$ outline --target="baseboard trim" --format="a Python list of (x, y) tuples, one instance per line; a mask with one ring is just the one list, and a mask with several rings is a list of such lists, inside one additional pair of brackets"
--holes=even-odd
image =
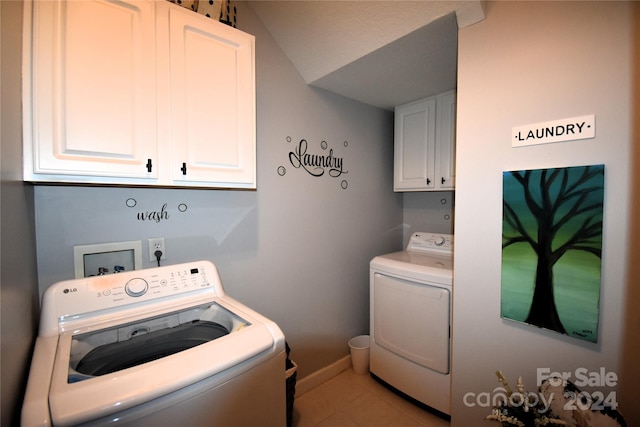
[(350, 355), (347, 355), (332, 364), (318, 370), (297, 381), (295, 391), (296, 398), (300, 396), (344, 371), (351, 368), (352, 364)]

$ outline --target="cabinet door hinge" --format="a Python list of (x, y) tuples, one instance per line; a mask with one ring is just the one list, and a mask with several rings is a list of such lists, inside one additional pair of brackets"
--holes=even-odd
[(149, 158), (146, 165), (147, 171), (148, 173), (152, 172), (152, 160)]

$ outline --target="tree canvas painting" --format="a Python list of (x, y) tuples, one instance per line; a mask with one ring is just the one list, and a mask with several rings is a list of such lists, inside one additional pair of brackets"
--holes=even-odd
[(503, 172), (503, 213), (501, 317), (551, 330), (590, 342), (597, 342), (598, 332), (604, 188), (604, 165)]

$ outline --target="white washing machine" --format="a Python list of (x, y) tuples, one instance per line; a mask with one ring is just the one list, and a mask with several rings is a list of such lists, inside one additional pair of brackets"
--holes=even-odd
[(375, 257), (370, 263), (370, 372), (384, 382), (414, 399), (446, 415), (450, 415), (451, 367), (451, 340), (453, 261), (452, 257), (453, 235), (419, 232), (412, 235), (406, 250)]
[(219, 425), (224, 426), (286, 426), (285, 341), (283, 334), (276, 324), (226, 295), (216, 267), (208, 261), (188, 263), (60, 282), (47, 289), (43, 297), (39, 334), (37, 338), (22, 413), (22, 427), (51, 425), (58, 426), (84, 425), (185, 426)]

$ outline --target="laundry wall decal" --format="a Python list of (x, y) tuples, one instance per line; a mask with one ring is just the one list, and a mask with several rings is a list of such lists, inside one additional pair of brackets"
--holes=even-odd
[[(333, 148), (329, 148), (329, 144), (324, 140), (320, 142), (319, 146), (320, 150), (315, 150), (311, 147), (307, 139), (300, 139), (288, 153), (289, 164), (294, 168), (304, 171), (311, 176), (318, 178), (323, 177), (338, 178), (348, 173), (345, 167), (344, 157), (338, 155)], [(278, 166), (278, 174), (283, 177), (286, 173), (286, 166)], [(348, 186), (347, 181), (343, 179), (340, 185), (344, 190)], [(343, 141), (344, 148), (348, 147), (348, 141)], [(291, 143), (293, 138), (287, 137), (287, 142)]]

